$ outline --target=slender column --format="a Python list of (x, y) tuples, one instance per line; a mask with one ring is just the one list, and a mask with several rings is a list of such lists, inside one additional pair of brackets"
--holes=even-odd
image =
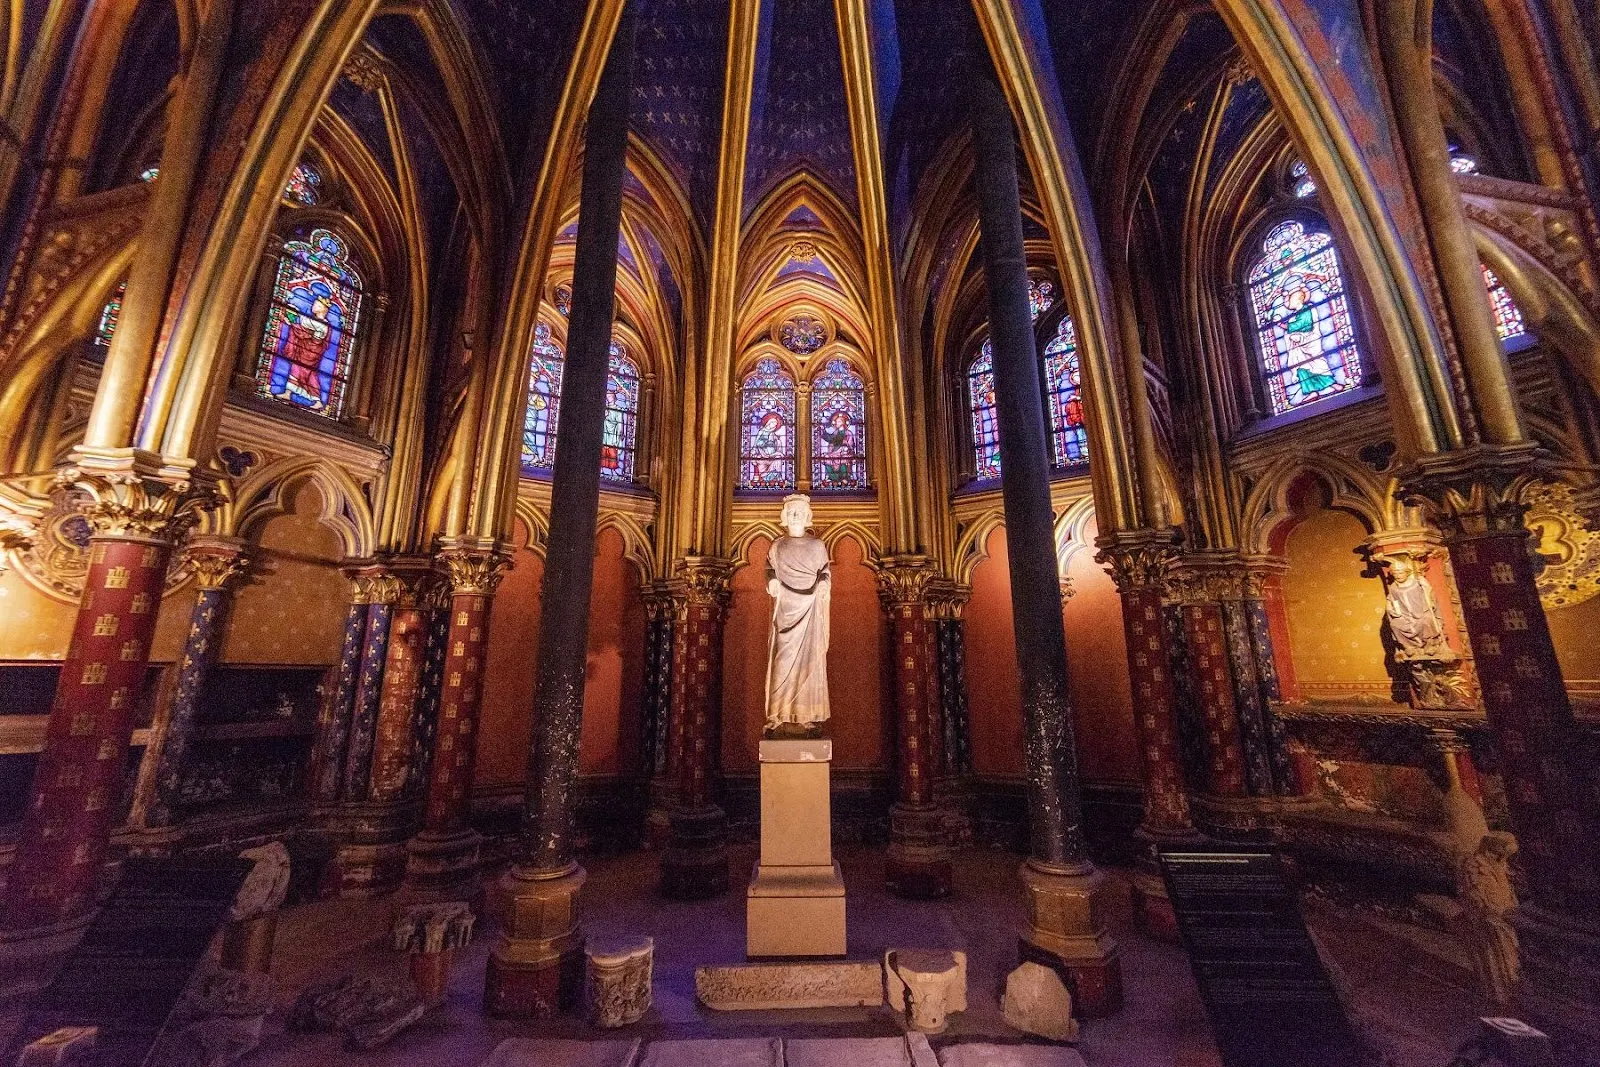
[(423, 829), (407, 843), (406, 889), (414, 895), (447, 898), (470, 898), (475, 895), (481, 837), (468, 825), (492, 600), (510, 560), (498, 544), (459, 540), (447, 543), (437, 558), (449, 577), (451, 593), (438, 720), (426, 789), (426, 805)]
[(358, 677), (350, 725), (341, 796), (346, 801), (365, 801), (370, 787), (372, 754), (374, 750), (383, 688), (383, 678), (395, 605), (401, 595), (401, 582), (379, 563), (362, 568), (357, 580), (365, 585), (368, 604)]
[(965, 606), (970, 597), (970, 588), (947, 581), (936, 581), (930, 595), (933, 618), (939, 689), (940, 772), (947, 779), (970, 774), (972, 768), (970, 718), (965, 672)]
[(919, 556), (896, 556), (885, 559), (878, 575), (880, 598), (890, 621), (898, 717), (898, 795), (890, 813), (891, 838), (886, 870), (889, 887), (899, 895), (916, 898), (933, 898), (948, 895), (952, 886), (951, 860), (945, 839), (943, 812), (934, 802), (933, 786), (937, 773), (938, 730), (937, 675), (927, 590), (933, 575), (932, 560)]
[(1246, 561), (1243, 605), (1252, 659), (1266, 733), (1267, 754), (1272, 778), (1273, 791), (1280, 796), (1300, 796), (1302, 791), (1290, 752), (1287, 728), (1274, 707), (1285, 699), (1271, 621), (1271, 589), (1276, 585), (1281, 599), (1281, 575), (1287, 564), (1279, 560), (1254, 557)]
[(1395, 663), (1406, 686), (1411, 706), (1420, 709), (1458, 710), (1478, 708), (1478, 685), (1467, 639), (1460, 620), (1460, 607), (1453, 580), (1447, 570), (1446, 554), (1435, 532), (1424, 530), (1405, 530), (1373, 535), (1361, 546), (1385, 589), (1387, 623)]
[(246, 544), (238, 539), (217, 537), (192, 539), (186, 553), (196, 581), (196, 594), (189, 628), (180, 661), (178, 686), (162, 723), (152, 733), (129, 821), (135, 829), (147, 832), (140, 848), (169, 846), (175, 836), (169, 832), (176, 821), (176, 808), (186, 756), (197, 726), (201, 702), (212, 669), (218, 660), (232, 601), (232, 584), (248, 572), (249, 558)]
[(1221, 609), (1217, 603), (1194, 599), (1183, 605), (1184, 629), (1196, 691), (1206, 732), (1208, 759), (1208, 791), (1213, 797), (1240, 798), (1248, 795), (1242, 747)]
[(311, 797), (318, 805), (332, 805), (340, 799), (351, 726), (359, 685), (368, 618), (370, 583), (358, 574), (351, 574), (353, 594), (347, 613), (335, 686), (320, 710), (311, 763)]
[(7, 983), (29, 984), (39, 977), (29, 962), (53, 951), (53, 935), (74, 929), (89, 919), (121, 788), (131, 733), (131, 711), (146, 677), (150, 644), (176, 530), (174, 517), (192, 499), (188, 471), (132, 450), (79, 448), (58, 477), (58, 485), (85, 490), (91, 499), (85, 515), (90, 524), (89, 567), (71, 641), (67, 650), (0, 910), (0, 971)]
[(424, 600), (427, 623), (417, 697), (412, 716), (411, 732), (416, 756), (410, 761), (404, 791), (407, 799), (421, 798), (425, 801), (436, 753), (436, 743), (439, 735), (445, 660), (451, 620), (450, 613), (452, 594), (450, 583), (444, 573), (438, 573), (428, 585)]
[(1023, 870), (1029, 917), (1024, 949), (1056, 957), (1075, 973), (1080, 1003), (1089, 1015), (1113, 1012), (1121, 1006), (1120, 964), (1095, 898), (1104, 892), (1104, 877), (1091, 863), (1083, 832), (1050, 496), (1043, 395), (1031, 318), (1017, 174), (1017, 148), (1009, 104), (991, 74), (975, 77), (969, 92), (976, 155), (976, 183), (993, 355), (1014, 626), (1021, 683), (1030, 821), (1030, 856)]
[(1201, 838), (1191, 819), (1180, 754), (1172, 669), (1163, 604), (1166, 566), (1176, 553), (1172, 531), (1142, 531), (1103, 537), (1097, 560), (1106, 566), (1118, 588), (1121, 599), (1130, 678), (1135, 702), (1134, 713), (1144, 785), (1144, 817), (1136, 833), (1142, 845), (1139, 867), (1134, 878), (1136, 913), (1146, 931), (1169, 940), (1176, 940), (1176, 919), (1157, 864), (1158, 849), (1164, 844), (1192, 844)]
[(575, 855), (573, 800), (584, 699), (606, 382), (614, 315), (617, 260), (634, 49), (635, 4), (624, 7), (607, 62), (588, 112), (568, 344), (563, 383), (563, 412), (554, 465), (534, 704), (536, 728), (529, 760), (518, 857), (502, 885), (508, 904), (505, 934), (492, 952), (487, 973), (486, 1002), (490, 1014), (524, 1017), (573, 1009), (582, 979), (582, 936), (575, 897), (585, 877)]
[(720, 734), (723, 633), (730, 593), (729, 582), (733, 568), (731, 561), (693, 556), (680, 563), (679, 605), (673, 652), (671, 758), (675, 766), (677, 805), (671, 815), (669, 845), (661, 861), (661, 887), (663, 894), (680, 899), (702, 899), (725, 893), (729, 885), (726, 813), (714, 802), (712, 787), (717, 763)]
[(675, 769), (670, 735), (673, 685), (674, 631), (677, 609), (670, 582), (657, 581), (643, 591), (648, 623), (643, 701), (644, 764), (649, 783), (649, 807), (646, 819), (645, 838), (648, 847), (663, 846), (669, 834), (671, 811), (674, 803), (673, 776)]
[(1524, 1002), (1539, 1019), (1581, 1036), (1593, 1048), (1600, 1048), (1600, 857), (1600, 789), (1576, 724), (1536, 584), (1520, 492), (1536, 454), (1530, 446), (1441, 455), (1418, 462), (1407, 480), (1410, 497), (1425, 500), (1442, 535), (1461, 591), (1464, 621), (1483, 679), (1482, 704), (1494, 737), (1528, 894), (1513, 917), (1523, 948)]
[(399, 586), (388, 634), (366, 799), (377, 803), (392, 804), (403, 801), (416, 752), (414, 722), (422, 688), (428, 634), (432, 624), (432, 613), (425, 604), (433, 578), (431, 558), (388, 561), (388, 565)]

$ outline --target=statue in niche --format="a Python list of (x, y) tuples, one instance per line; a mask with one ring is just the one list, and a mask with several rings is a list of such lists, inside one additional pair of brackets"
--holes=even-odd
[(1425, 562), (1408, 555), (1397, 554), (1386, 558), (1388, 577), (1386, 592), (1386, 612), (1397, 647), (1397, 659), (1447, 661), (1457, 658), (1446, 642), (1441, 617), (1429, 583), (1422, 572)]
[(821, 737), (822, 724), (829, 719), (829, 700), (826, 674), (831, 593), (829, 552), (821, 540), (807, 533), (814, 521), (808, 495), (792, 494), (784, 498), (780, 520), (787, 534), (774, 542), (768, 554), (767, 588), (774, 601), (766, 684), (765, 732), (768, 738)]

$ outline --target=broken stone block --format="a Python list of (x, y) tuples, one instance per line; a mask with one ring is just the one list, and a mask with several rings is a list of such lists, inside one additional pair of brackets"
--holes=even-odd
[(253, 861), (255, 865), (241, 887), (228, 917), (230, 922), (240, 922), (279, 910), (286, 898), (290, 882), (291, 858), (286, 848), (280, 841), (245, 850), (238, 855), (242, 859)]
[(422, 904), (410, 907), (397, 916), (392, 931), (392, 944), (396, 950), (408, 952), (411, 977), (422, 999), (430, 1005), (444, 1002), (454, 950), (470, 944), (475, 918), (470, 906), (463, 901), (451, 902)]
[(1072, 1012), (1072, 998), (1058, 974), (1052, 969), (1031, 961), (1025, 962), (1008, 975), (1002, 1001), (1004, 1020), (1016, 1029), (1056, 1041), (1067, 1042), (1077, 1040), (1079, 1025)]
[(93, 1053), (98, 1035), (98, 1027), (63, 1027), (24, 1046), (16, 1067), (79, 1067), (88, 1063)]
[(381, 1046), (418, 1021), (427, 1010), (427, 1005), (419, 998), (413, 998), (409, 1001), (398, 1001), (357, 1021), (343, 1031), (345, 1038), (345, 1047), (350, 1050), (369, 1050)]
[(604, 1028), (617, 1028), (637, 1022), (649, 1011), (652, 1003), (653, 939), (647, 937), (638, 942), (624, 944), (592, 943), (586, 948), (591, 1017), (595, 1025)]
[(338, 1032), (344, 1035), (348, 1047), (366, 1049), (377, 1047), (420, 1019), (428, 1006), (409, 983), (346, 976), (336, 981), (314, 985), (301, 994), (289, 1014), (288, 1029), (300, 1032)]
[(899, 1020), (907, 1029), (925, 1033), (942, 1033), (948, 1025), (948, 1014), (966, 1010), (966, 953), (958, 951), (910, 950), (888, 950), (884, 959), (884, 972), (889, 1004), (898, 1014)]

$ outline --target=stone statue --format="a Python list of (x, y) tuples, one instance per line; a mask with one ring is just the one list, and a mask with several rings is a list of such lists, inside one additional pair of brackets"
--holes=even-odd
[(1430, 586), (1421, 570), (1420, 561), (1406, 555), (1394, 555), (1387, 559), (1390, 580), (1386, 592), (1386, 612), (1397, 648), (1397, 659), (1448, 661), (1457, 658), (1446, 643), (1441, 617)]
[(1517, 850), (1517, 843), (1511, 833), (1491, 832), (1484, 835), (1475, 851), (1461, 854), (1457, 862), (1457, 899), (1463, 910), (1463, 929), (1481, 992), (1496, 1003), (1508, 1003), (1520, 976), (1518, 935), (1507, 918), (1518, 902), (1510, 880), (1508, 860)]
[(813, 521), (809, 498), (803, 494), (791, 494), (784, 499), (780, 520), (788, 534), (774, 542), (768, 554), (768, 593), (774, 598), (766, 686), (765, 726), (768, 737), (815, 737), (821, 735), (821, 725), (830, 717), (826, 670), (831, 592), (829, 552), (821, 540), (806, 533)]

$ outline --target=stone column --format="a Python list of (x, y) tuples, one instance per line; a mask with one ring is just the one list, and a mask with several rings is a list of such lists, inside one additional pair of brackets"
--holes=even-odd
[(477, 871), (481, 838), (469, 825), (470, 810), (492, 599), (510, 559), (498, 544), (455, 540), (446, 542), (437, 559), (449, 577), (450, 598), (438, 722), (426, 790), (426, 806), (422, 830), (407, 843), (406, 890), (414, 896), (469, 899), (478, 893)]
[(1159, 870), (1158, 851), (1162, 845), (1189, 846), (1202, 839), (1191, 819), (1181, 760), (1171, 662), (1163, 605), (1167, 565), (1176, 553), (1173, 532), (1152, 530), (1102, 536), (1097, 557), (1115, 581), (1121, 598), (1129, 670), (1144, 786), (1144, 816), (1136, 835), (1142, 845), (1139, 868), (1134, 877), (1136, 913), (1144, 930), (1169, 940), (1177, 939), (1176, 919)]
[(352, 573), (353, 596), (347, 612), (335, 685), (320, 710), (311, 763), (310, 794), (315, 805), (324, 806), (337, 803), (341, 796), (350, 731), (360, 679), (368, 616), (369, 583), (357, 574)]
[(937, 676), (932, 624), (927, 593), (933, 574), (933, 561), (921, 556), (886, 557), (878, 572), (879, 594), (890, 622), (896, 693), (898, 752), (898, 797), (890, 812), (891, 839), (886, 868), (888, 886), (901, 896), (931, 899), (949, 894), (952, 886), (951, 860), (945, 839), (943, 811), (935, 804), (933, 788), (937, 772), (938, 733)]
[(1267, 756), (1272, 778), (1272, 789), (1279, 797), (1301, 796), (1302, 788), (1290, 751), (1287, 727), (1274, 708), (1286, 698), (1271, 618), (1273, 595), (1281, 601), (1281, 577), (1287, 561), (1264, 557), (1253, 557), (1245, 560), (1243, 607), (1251, 654), (1266, 733)]
[(574, 1009), (583, 978), (582, 936), (576, 898), (585, 876), (575, 856), (574, 796), (584, 699), (606, 385), (615, 305), (617, 261), (634, 50), (635, 4), (626, 4), (587, 116), (567, 355), (563, 381), (563, 413), (554, 463), (534, 702), (535, 731), (529, 761), (518, 855), (502, 884), (506, 905), (504, 933), (489, 957), (485, 1004), (491, 1014), (520, 1018)]
[(1537, 587), (1519, 493), (1538, 454), (1529, 446), (1479, 449), (1420, 460), (1406, 478), (1408, 496), (1426, 503), (1443, 537), (1461, 594), (1464, 619), (1474, 656), (1483, 676), (1482, 702), (1494, 739), (1528, 889), (1513, 918), (1522, 945), (1524, 1002), (1539, 1020), (1581, 1036), (1593, 1048), (1600, 1048), (1600, 856), (1600, 788), (1576, 724)]
[(1177, 575), (1185, 641), (1192, 692), (1198, 703), (1205, 736), (1207, 783), (1201, 807), (1208, 830), (1225, 835), (1251, 830), (1257, 826), (1255, 806), (1249, 802), (1249, 792), (1226, 622), (1221, 604), (1226, 597), (1217, 574), (1185, 568)]
[(0, 909), (0, 972), (9, 984), (30, 984), (39, 979), (38, 961), (64, 948), (64, 937), (90, 918), (121, 790), (131, 734), (131, 712), (145, 681), (150, 645), (177, 526), (175, 516), (193, 500), (189, 470), (128, 449), (99, 449), (81, 446), (58, 477), (59, 488), (84, 490), (89, 498), (85, 514), (91, 529), (88, 570), (71, 640), (67, 650)]
[(232, 601), (232, 584), (248, 572), (249, 560), (246, 543), (234, 538), (198, 537), (192, 540), (185, 551), (196, 582), (195, 604), (191, 610), (191, 622), (180, 659), (177, 689), (163, 719), (151, 733), (129, 822), (140, 834), (140, 849), (164, 850), (176, 842), (174, 825), (185, 758), (197, 726), (201, 702), (211, 670), (219, 658)]
[(937, 662), (940, 738), (940, 773), (945, 780), (966, 775), (972, 771), (970, 719), (965, 673), (965, 634), (964, 611), (970, 596), (970, 588), (950, 581), (937, 580), (931, 584), (929, 595)]
[(1083, 831), (1050, 495), (1044, 400), (1032, 325), (1017, 175), (1017, 147), (1009, 104), (991, 72), (982, 72), (969, 88), (976, 165), (975, 175), (993, 355), (1013, 616), (1021, 681), (1030, 822), (1030, 856), (1022, 871), (1028, 911), (1023, 950), (1048, 956), (1074, 973), (1082, 1009), (1089, 1015), (1112, 1013), (1121, 1007), (1120, 963), (1103, 915), (1104, 877), (1090, 861)]
[(706, 557), (691, 557), (681, 562), (673, 653), (671, 744), (676, 783), (676, 806), (671, 814), (669, 843), (661, 862), (661, 890), (668, 896), (680, 899), (704, 899), (726, 892), (729, 883), (726, 814), (714, 801), (712, 788), (719, 755), (720, 735), (723, 631), (730, 594), (731, 561)]
[(642, 595), (648, 619), (643, 701), (644, 766), (649, 785), (649, 797), (645, 833), (646, 847), (663, 847), (670, 831), (670, 818), (674, 800), (671, 731), (674, 631), (677, 610), (670, 581), (656, 581), (645, 587)]
[(381, 564), (371, 564), (361, 568), (355, 579), (364, 589), (367, 608), (359, 669), (350, 721), (341, 794), (341, 799), (349, 801), (365, 800), (370, 787), (372, 754), (374, 750), (389, 640), (395, 606), (401, 595), (402, 583)]
[(384, 662), (366, 799), (379, 804), (396, 804), (404, 800), (413, 760), (417, 758), (414, 721), (422, 690), (427, 641), (433, 614), (427, 604), (435, 578), (431, 557), (388, 560), (389, 571), (398, 581), (397, 599), (393, 607)]
[(1387, 627), (1392, 643), (1392, 656), (1414, 709), (1459, 710), (1478, 708), (1478, 686), (1469, 645), (1461, 620), (1461, 609), (1454, 582), (1448, 571), (1447, 555), (1437, 534), (1428, 530), (1401, 530), (1373, 535), (1361, 545), (1373, 570), (1383, 582), (1387, 607)]

